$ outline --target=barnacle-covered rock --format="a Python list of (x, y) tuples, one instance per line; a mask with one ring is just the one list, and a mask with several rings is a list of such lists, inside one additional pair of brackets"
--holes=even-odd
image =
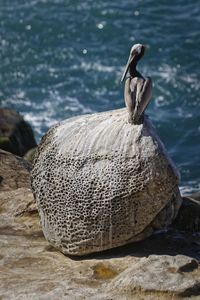
[(158, 229), (170, 223), (176, 215), (181, 203), (181, 199), (178, 187), (179, 176), (165, 149), (148, 118), (144, 117), (143, 123), (139, 125), (134, 125), (127, 123), (126, 109), (118, 110), (77, 117), (66, 120), (51, 128), (43, 138), (37, 150), (32, 175), (32, 187), (38, 206), (44, 233), (47, 240), (66, 254), (75, 255), (82, 255), (115, 247), (145, 238), (151, 234), (154, 229)]

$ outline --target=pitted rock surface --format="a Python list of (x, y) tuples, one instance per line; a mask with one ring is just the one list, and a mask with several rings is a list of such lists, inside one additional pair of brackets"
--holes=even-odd
[(181, 203), (178, 187), (179, 176), (174, 165), (168, 156), (164, 147), (147, 117), (146, 116), (142, 125), (132, 125), (127, 123), (126, 109), (119, 110), (72, 118), (62, 122), (51, 129), (43, 138), (36, 153), (32, 175), (32, 187), (37, 203), (45, 237), (65, 254), (82, 255), (115, 247), (139, 240), (151, 234), (154, 229), (160, 228), (170, 223), (176, 215)]

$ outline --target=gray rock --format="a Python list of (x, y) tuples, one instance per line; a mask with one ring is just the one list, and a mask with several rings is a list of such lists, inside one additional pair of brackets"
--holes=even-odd
[(77, 255), (82, 255), (115, 247), (145, 238), (151, 234), (154, 229), (158, 229), (170, 224), (176, 215), (181, 203), (181, 199), (178, 187), (179, 176), (175, 167), (168, 156), (164, 147), (148, 118), (144, 117), (144, 123), (139, 125), (132, 125), (127, 122), (126, 109), (113, 111), (72, 118), (62, 122), (53, 128), (44, 136), (35, 156), (35, 161), (32, 173), (32, 187), (38, 206), (44, 233), (47, 240), (66, 254)]
[(38, 232), (40, 236), (43, 236), (39, 222), (38, 212), (36, 204), (32, 194), (31, 190), (27, 188), (20, 188), (13, 190), (0, 192), (0, 235), (24, 235), (33, 236), (38, 234)]
[(8, 152), (4, 151), (0, 149), (0, 191), (4, 191), (17, 189), (23, 187), (29, 188), (30, 190), (30, 175), (31, 165), (25, 160)]
[(156, 293), (167, 293), (168, 295), (179, 296), (186, 297), (184, 296), (200, 295), (200, 283), (199, 274), (196, 274), (196, 276), (191, 276), (192, 271), (198, 268), (198, 262), (195, 260), (189, 257), (181, 255), (171, 256), (166, 255), (160, 256), (156, 255), (152, 255), (147, 258), (142, 258), (136, 263), (132, 265), (114, 279), (108, 284), (107, 289), (114, 294), (118, 295), (122, 294), (129, 295), (136, 295), (136, 293), (145, 293), (149, 292), (154, 293), (154, 297), (156, 297)]
[(0, 148), (4, 150), (12, 153), (19, 156), (23, 156), (29, 149), (36, 147), (36, 143), (32, 129), (30, 125), (25, 121), (24, 121), (23, 117), (19, 115), (16, 111), (4, 108), (0, 108)]
[(23, 159), (8, 152), (4, 151), (0, 149), (0, 176), (1, 180), (0, 185), (0, 235), (17, 233), (19, 234), (22, 232), (28, 234), (34, 231), (41, 231), (38, 220), (38, 212), (35, 200), (34, 200), (30, 185), (30, 174), (31, 166), (28, 162)]

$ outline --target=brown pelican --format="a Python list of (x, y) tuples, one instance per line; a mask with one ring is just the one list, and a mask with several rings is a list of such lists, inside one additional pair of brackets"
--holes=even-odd
[[(125, 85), (124, 92), (124, 97), (128, 112), (129, 115), (128, 122), (132, 124), (138, 124), (141, 120), (141, 118), (151, 98), (152, 92), (152, 82), (150, 77), (144, 78), (136, 69), (138, 61), (143, 57), (145, 50), (145, 46), (141, 44), (135, 44), (131, 49), (127, 64), (125, 68), (124, 72), (122, 76), (121, 83), (126, 77)], [(129, 76), (126, 78), (127, 73), (129, 70)]]

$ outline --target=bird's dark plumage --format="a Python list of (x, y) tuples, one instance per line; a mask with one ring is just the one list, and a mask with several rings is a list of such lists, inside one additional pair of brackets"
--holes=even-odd
[[(152, 82), (150, 77), (145, 78), (137, 71), (136, 67), (138, 62), (143, 56), (145, 51), (145, 47), (140, 44), (135, 44), (131, 49), (128, 61), (124, 72), (122, 78), (122, 82), (125, 78), (124, 98), (128, 111), (129, 118), (128, 119), (129, 123), (135, 124), (139, 123), (144, 112), (151, 98), (152, 92)], [(126, 75), (129, 71), (129, 75), (126, 79)]]

